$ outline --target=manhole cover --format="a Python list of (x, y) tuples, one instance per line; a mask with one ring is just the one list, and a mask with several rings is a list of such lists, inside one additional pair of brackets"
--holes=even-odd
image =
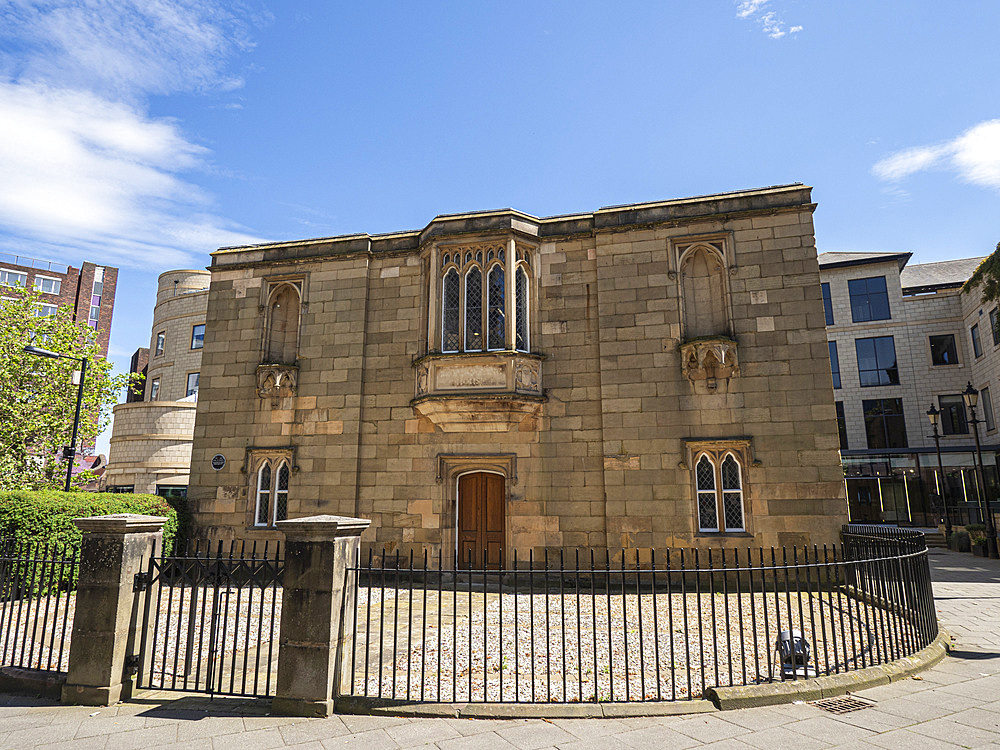
[(838, 697), (818, 700), (809, 702), (809, 703), (823, 710), (836, 714), (842, 714), (869, 708), (876, 706), (875, 702), (849, 695)]

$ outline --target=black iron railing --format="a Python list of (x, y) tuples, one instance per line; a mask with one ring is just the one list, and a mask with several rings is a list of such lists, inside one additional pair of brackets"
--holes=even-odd
[(355, 637), (347, 655), (346, 692), (370, 698), (437, 702), (523, 702), (660, 701), (699, 698), (712, 686), (735, 686), (842, 673), (892, 661), (929, 646), (937, 634), (925, 547), (919, 531), (847, 525), (840, 546), (733, 550), (624, 551), (618, 554), (586, 553), (512, 556), (493, 569), (483, 560), (446, 561), (441, 557), (371, 553), (355, 566), (356, 606), (346, 620)]
[(68, 667), (69, 647), (75, 603), (75, 592), (78, 568), (78, 550), (75, 546), (53, 544), (47, 545), (18, 542), (9, 538), (0, 540), (0, 665), (49, 671), (66, 671)]
[(137, 577), (136, 587), (146, 593), (142, 608), (142, 636), (135, 662), (138, 687), (225, 695), (265, 697), (274, 695), (278, 650), (278, 636), (281, 613), (283, 561), (279, 544), (235, 542), (200, 543), (191, 544), (178, 555), (150, 557), (146, 572)]

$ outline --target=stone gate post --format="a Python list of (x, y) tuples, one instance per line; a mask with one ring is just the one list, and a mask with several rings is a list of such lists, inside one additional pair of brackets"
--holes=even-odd
[(135, 617), (139, 599), (134, 590), (135, 574), (144, 570), (150, 555), (162, 546), (162, 528), (167, 519), (163, 517), (127, 514), (74, 519), (74, 523), (83, 533), (79, 562), (79, 572), (74, 619), (70, 645), (68, 673), (62, 692), (62, 703), (108, 706), (131, 695), (133, 684), (131, 672), (126, 665), (126, 656), (136, 650), (141, 617)]
[(274, 713), (303, 716), (327, 716), (332, 714), (341, 691), (345, 657), (353, 649), (353, 634), (347, 614), (355, 607), (355, 585), (348, 573), (358, 554), (361, 533), (370, 525), (370, 520), (327, 515), (311, 517), (278, 521), (277, 526), (285, 535), (286, 540), (276, 693), (272, 706)]

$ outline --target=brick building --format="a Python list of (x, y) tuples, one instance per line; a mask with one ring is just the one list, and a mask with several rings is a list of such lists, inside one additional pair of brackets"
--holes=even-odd
[(42, 299), (41, 315), (54, 314), (59, 307), (66, 307), (70, 312), (72, 320), (84, 322), (98, 332), (97, 339), (102, 357), (107, 356), (113, 312), (118, 272), (117, 268), (85, 262), (79, 268), (58, 263), (22, 256), (0, 253), (0, 287), (5, 287), (9, 290), (32, 289), (41, 293)]
[(165, 496), (183, 496), (187, 493), (192, 438), (197, 401), (208, 292), (209, 273), (203, 270), (175, 270), (159, 275), (150, 346), (138, 349), (132, 357), (132, 372), (145, 374), (144, 382), (126, 395), (126, 403), (115, 406), (108, 466), (104, 476), (107, 489), (120, 492), (156, 493)]
[(189, 497), (203, 535), (270, 539), (276, 519), (326, 513), (372, 518), (365, 543), (462, 555), (579, 547), (744, 546), (834, 541), (846, 515), (809, 188), (798, 184), (685, 199), (605, 208), (589, 213), (541, 218), (510, 210), (439, 216), (421, 230), (224, 248), (213, 254)]
[[(947, 492), (956, 523), (980, 520), (974, 437), (961, 394), (969, 382), (979, 391), (978, 417), (986, 421), (980, 427), (989, 498), (997, 498), (997, 459), (1000, 447), (994, 403), (1000, 384), (1000, 313), (996, 304), (982, 305), (979, 292), (963, 293), (961, 287), (984, 258), (971, 258), (911, 265), (911, 253), (883, 252), (854, 253), (830, 252), (819, 255), (820, 269), (847, 491), (852, 519), (935, 527), (943, 516), (942, 493)], [(939, 471), (935, 445), (927, 412), (931, 406), (939, 410), (943, 473)]]

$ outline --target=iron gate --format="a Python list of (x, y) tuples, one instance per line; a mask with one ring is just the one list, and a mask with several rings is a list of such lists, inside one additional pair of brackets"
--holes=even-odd
[(198, 543), (176, 556), (151, 555), (146, 572), (136, 575), (135, 590), (144, 592), (144, 601), (140, 601), (142, 623), (139, 651), (132, 664), (139, 689), (171, 690), (235, 696), (269, 697), (274, 695), (278, 650), (277, 644), (281, 609), (283, 563), (279, 544), (264, 543), (259, 551), (257, 543), (230, 542), (226, 551), (223, 543)]

